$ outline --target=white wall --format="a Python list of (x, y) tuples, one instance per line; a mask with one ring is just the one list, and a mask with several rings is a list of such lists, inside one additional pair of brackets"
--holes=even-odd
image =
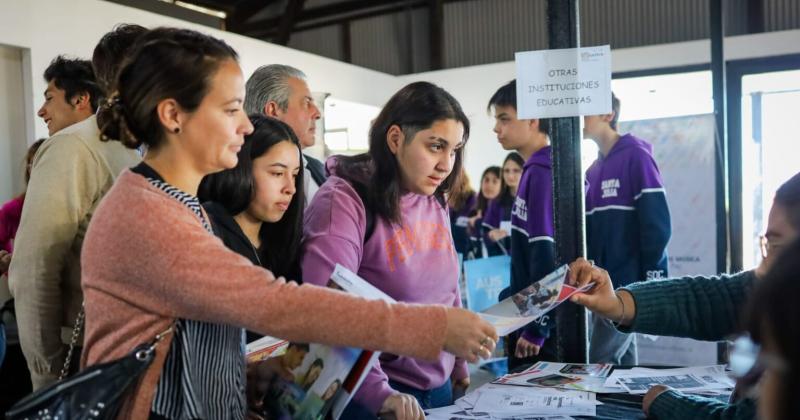
[(22, 73), (23, 71), (22, 50), (0, 45), (0, 98), (0, 203), (3, 203), (20, 193), (23, 189), (24, 158), (26, 147), (24, 108), (21, 104), (24, 98)]
[[(414, 81), (425, 80), (435, 83), (446, 89), (458, 99), (471, 122), (471, 135), (467, 146), (466, 168), (474, 187), (478, 185), (480, 175), (485, 168), (491, 165), (499, 165), (507, 152), (500, 147), (492, 130), (494, 122), (492, 117), (486, 112), (487, 102), (496, 89), (515, 77), (515, 65), (513, 61), (499, 63), (408, 75), (399, 77), (403, 85)], [(710, 40), (688, 42), (624, 49), (612, 49), (612, 72), (620, 72), (653, 69), (709, 63), (710, 59)], [(800, 30), (787, 31), (730, 37), (725, 40), (725, 55), (728, 60), (734, 60), (800, 53)], [(711, 89), (710, 83), (708, 89), (710, 95)]]
[[(393, 76), (231, 33), (225, 32), (136, 9), (100, 0), (0, 0), (0, 44), (29, 49), (30, 61), (30, 86), (25, 87), (33, 101), (26, 106), (26, 114), (35, 116), (36, 109), (40, 106), (45, 85), (41, 75), (51, 60), (58, 54), (70, 54), (88, 59), (100, 37), (118, 23), (136, 23), (147, 27), (168, 26), (185, 27), (201, 31), (223, 39), (235, 48), (240, 55), (241, 65), (246, 78), (260, 65), (275, 63), (289, 64), (303, 70), (309, 78), (310, 86), (313, 91), (329, 92), (339, 98), (374, 105), (382, 105), (389, 96), (400, 87), (399, 81)], [(47, 136), (46, 125), (35, 117), (35, 137)], [(34, 141), (32, 135), (28, 142)]]
[[(0, 43), (25, 49), (23, 57), (26, 120), (29, 132), (27, 142), (47, 134), (45, 125), (35, 116), (45, 85), (40, 75), (54, 56), (65, 53), (89, 58), (97, 39), (118, 23), (136, 23), (149, 27), (167, 25), (193, 28), (224, 39), (238, 50), (245, 76), (249, 76), (258, 66), (270, 63), (284, 63), (298, 67), (308, 74), (312, 91), (327, 92), (339, 99), (380, 106), (399, 88), (412, 81), (427, 80), (438, 84), (448, 90), (460, 101), (472, 124), (471, 138), (467, 148), (466, 168), (475, 185), (484, 167), (501, 162), (506, 153), (499, 146), (492, 131), (493, 120), (486, 112), (486, 102), (499, 86), (515, 77), (513, 61), (396, 77), (287, 48), (100, 0), (0, 0)], [(661, 68), (705, 63), (709, 61), (710, 43), (706, 40), (627, 49), (613, 49), (612, 69), (616, 72)], [(726, 56), (730, 59), (738, 59), (800, 53), (800, 30), (733, 37), (726, 39)]]

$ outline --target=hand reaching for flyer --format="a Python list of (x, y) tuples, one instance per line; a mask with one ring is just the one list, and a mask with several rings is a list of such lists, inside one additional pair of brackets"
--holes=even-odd
[(581, 293), (577, 293), (570, 298), (572, 302), (584, 306), (596, 314), (626, 326), (635, 316), (636, 310), (634, 301), (630, 293), (626, 291), (615, 292), (613, 285), (608, 272), (600, 268), (583, 258), (579, 258), (570, 265), (567, 279), (567, 283), (577, 288), (581, 288), (591, 282), (595, 283), (594, 287), (588, 291)]

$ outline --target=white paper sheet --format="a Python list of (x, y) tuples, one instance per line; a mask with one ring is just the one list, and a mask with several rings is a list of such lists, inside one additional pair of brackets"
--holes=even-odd
[(547, 362), (538, 362), (530, 368), (520, 373), (505, 375), (492, 383), (525, 386), (531, 386), (550, 387), (602, 393), (624, 392), (624, 389), (618, 386), (605, 386), (605, 379), (613, 365), (607, 364), (595, 364), (589, 365)]
[(674, 369), (649, 369), (637, 368), (627, 371), (616, 371), (607, 379), (606, 384), (613, 380), (631, 394), (645, 394), (653, 385), (667, 385), (684, 392), (698, 392), (731, 389), (736, 383), (725, 374), (725, 367), (721, 365), (692, 367)]
[(504, 416), (527, 415), (533, 416), (546, 415), (563, 415), (570, 416), (577, 415), (592, 416), (596, 415), (596, 409), (597, 401), (594, 393), (550, 388), (524, 387), (488, 384), (483, 387), (474, 407), (474, 411), (490, 413), (494, 416)]

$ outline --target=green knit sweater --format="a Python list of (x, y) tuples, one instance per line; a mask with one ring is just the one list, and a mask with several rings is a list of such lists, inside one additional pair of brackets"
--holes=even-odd
[[(754, 271), (748, 271), (737, 274), (708, 277), (699, 276), (635, 283), (623, 288), (632, 294), (636, 307), (636, 316), (631, 326), (619, 328), (624, 332), (635, 332), (667, 336), (687, 337), (700, 340), (717, 341), (737, 332), (745, 302), (755, 280)], [(731, 404), (703, 397), (686, 395), (676, 391), (668, 391), (661, 394), (650, 407), (650, 416), (660, 419), (751, 419), (755, 417), (755, 404), (750, 398)]]

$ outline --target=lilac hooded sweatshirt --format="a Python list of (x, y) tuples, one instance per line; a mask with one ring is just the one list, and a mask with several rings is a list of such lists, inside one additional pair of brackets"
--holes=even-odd
[[(450, 230), (448, 212), (435, 197), (409, 193), (402, 195), (400, 200), (402, 225), (391, 224), (381, 217), (375, 217), (374, 231), (365, 244), (366, 214), (362, 200), (348, 181), (336, 175), (333, 167), (333, 173), (321, 187), (305, 212), (303, 245), (301, 263), (304, 283), (326, 285), (334, 267), (338, 263), (359, 275), (398, 301), (461, 307), (461, 302), (458, 284), (458, 263)], [(441, 387), (449, 378), (459, 380), (469, 376), (466, 362), (442, 351), (437, 360), (429, 361), (383, 353), (378, 364), (369, 372), (354, 399), (375, 413), (379, 411), (385, 399), (394, 393), (388, 383), (388, 379), (425, 390)]]

